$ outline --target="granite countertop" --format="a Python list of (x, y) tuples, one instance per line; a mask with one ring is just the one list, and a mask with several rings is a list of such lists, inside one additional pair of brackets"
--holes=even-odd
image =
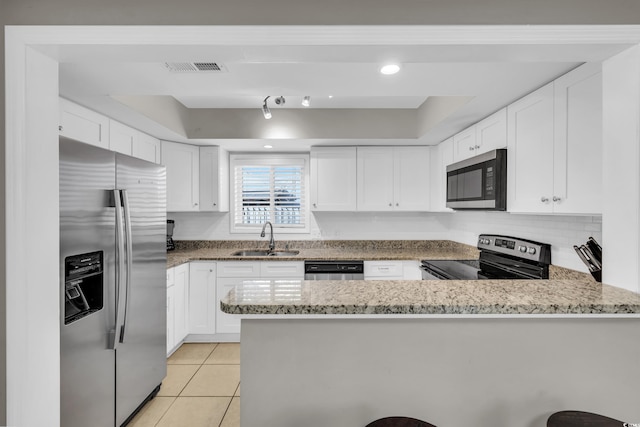
[(308, 281), (298, 280), (276, 281), (247, 281), (233, 289), (221, 303), (222, 311), (232, 314), (277, 315), (287, 314), (308, 315), (337, 314), (358, 315), (422, 314), (435, 315), (456, 314), (505, 315), (628, 314), (640, 314), (640, 295), (618, 288), (601, 284), (591, 280), (555, 280), (408, 281)]
[[(221, 303), (222, 311), (233, 314), (271, 315), (276, 314), (314, 315), (333, 314), (368, 315), (401, 314), (431, 315), (436, 314), (520, 315), (605, 314), (613, 315), (640, 314), (640, 295), (618, 288), (596, 282), (587, 274), (552, 265), (550, 269), (550, 280), (499, 280), (453, 281), (408, 280), (392, 281), (353, 281), (249, 280), (234, 289)], [(233, 256), (237, 250), (266, 249), (266, 241), (176, 241), (177, 250), (167, 253), (167, 267), (198, 260), (235, 261), (295, 261), (331, 259), (392, 260), (449, 259), (476, 259), (479, 252), (475, 247), (445, 240), (429, 241), (298, 241), (278, 242), (276, 250), (299, 250), (299, 255), (283, 257), (257, 256)]]
[(167, 253), (167, 269), (186, 262), (201, 260), (234, 261), (293, 261), (316, 260), (411, 260), (434, 259), (477, 259), (479, 252), (475, 247), (445, 240), (418, 241), (298, 241), (278, 242), (276, 251), (293, 250), (300, 251), (296, 256), (236, 256), (232, 254), (239, 250), (268, 249), (266, 241), (182, 241), (176, 242), (176, 250)]

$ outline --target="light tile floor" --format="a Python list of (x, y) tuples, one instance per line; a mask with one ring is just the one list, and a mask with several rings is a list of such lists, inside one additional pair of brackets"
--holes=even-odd
[(140, 411), (128, 426), (132, 427), (240, 427), (240, 344), (230, 343), (189, 343), (181, 346), (167, 361), (167, 375), (157, 396)]

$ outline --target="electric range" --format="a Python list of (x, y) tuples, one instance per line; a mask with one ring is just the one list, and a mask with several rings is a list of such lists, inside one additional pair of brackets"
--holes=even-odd
[(551, 246), (547, 244), (521, 238), (500, 235), (480, 234), (477, 246), (480, 251), (479, 259), (459, 260), (421, 260), (422, 280), (452, 280), (511, 279), (548, 279), (551, 260)]

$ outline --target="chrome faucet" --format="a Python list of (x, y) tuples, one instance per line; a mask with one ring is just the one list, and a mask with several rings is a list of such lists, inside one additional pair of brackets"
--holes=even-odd
[(269, 249), (271, 252), (275, 250), (275, 244), (273, 232), (273, 225), (268, 220), (264, 225), (261, 232), (260, 237), (265, 237), (265, 230), (267, 225), (271, 226), (270, 227), (270, 232), (271, 230), (270, 236)]

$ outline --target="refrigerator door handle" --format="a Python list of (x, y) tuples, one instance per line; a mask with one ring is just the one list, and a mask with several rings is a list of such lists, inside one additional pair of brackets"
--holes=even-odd
[(116, 293), (115, 318), (115, 327), (110, 333), (110, 342), (109, 348), (115, 350), (120, 342), (122, 342), (121, 335), (122, 326), (124, 322), (125, 313), (126, 295), (123, 288), (124, 280), (124, 260), (125, 252), (124, 221), (123, 219), (121, 190), (115, 189), (113, 193), (115, 209), (116, 229), (116, 255), (115, 287)]
[(124, 225), (126, 245), (126, 263), (125, 296), (123, 320), (121, 325), (120, 342), (123, 343), (125, 338), (126, 330), (127, 315), (129, 307), (130, 293), (131, 285), (132, 265), (133, 261), (132, 257), (133, 253), (132, 242), (132, 231), (131, 222), (130, 207), (127, 190), (121, 190), (124, 210)]

